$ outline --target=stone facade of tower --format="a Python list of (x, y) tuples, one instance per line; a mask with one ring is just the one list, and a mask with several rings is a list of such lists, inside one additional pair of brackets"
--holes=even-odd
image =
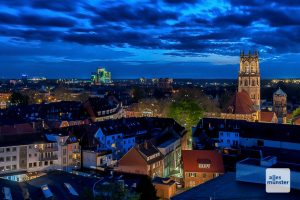
[(275, 93), (274, 91), (273, 98), (273, 110), (276, 114), (278, 118), (278, 122), (281, 123), (286, 123), (287, 109), (287, 94), (284, 92), (279, 88)]
[(256, 50), (252, 56), (250, 50), (248, 54), (244, 54), (244, 52), (241, 52), (240, 57), (240, 66), (238, 80), (238, 92), (245, 91), (247, 92), (250, 98), (253, 102), (256, 110), (260, 110), (260, 81), (259, 60), (258, 53)]

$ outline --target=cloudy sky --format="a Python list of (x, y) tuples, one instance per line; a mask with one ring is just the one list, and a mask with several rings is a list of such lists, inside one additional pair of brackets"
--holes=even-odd
[(143, 0), (106, 0), (100, 1), (76, 0), (0, 0), (0, 65), (1, 71), (0, 78), (20, 77), (23, 72), (31, 76), (45, 76), (49, 78), (66, 77), (89, 78), (91, 72), (99, 66), (106, 66), (112, 73), (113, 78), (162, 77), (185, 78), (236, 78), (239, 62), (239, 56), (240, 50), (258, 50), (260, 54), (261, 73), (263, 78), (273, 78), (300, 77), (299, 59), (300, 39), (300, 1), (292, 0), (156, 0), (149, 1)]

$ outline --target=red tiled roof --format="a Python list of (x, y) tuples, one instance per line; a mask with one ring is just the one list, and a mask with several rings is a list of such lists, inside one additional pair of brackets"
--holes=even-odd
[(227, 112), (235, 114), (251, 114), (255, 112), (253, 105), (254, 105), (247, 92), (243, 90), (244, 91), (238, 92), (235, 93), (235, 94), (229, 102), (229, 104), (226, 111)]
[(272, 122), (273, 118), (275, 114), (275, 112), (271, 112), (261, 111), (260, 114), (260, 121), (267, 122)]
[[(220, 173), (224, 173), (224, 167), (223, 163), (222, 154), (214, 150), (182, 150), (182, 155), (184, 172), (205, 172)], [(205, 164), (210, 164), (210, 168), (199, 168), (199, 163)], [(201, 162), (205, 160), (205, 162), (203, 163)]]

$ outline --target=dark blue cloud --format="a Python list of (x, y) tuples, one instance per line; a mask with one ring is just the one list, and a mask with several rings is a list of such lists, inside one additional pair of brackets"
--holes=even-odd
[(30, 28), (31, 27), (41, 26), (48, 27), (54, 26), (55, 27), (73, 27), (76, 23), (76, 21), (72, 19), (64, 17), (57, 17), (47, 16), (32, 14), (19, 14), (19, 15), (2, 12), (0, 12), (0, 23), (2, 24), (15, 25), (21, 25), (26, 26)]
[[(113, 53), (117, 49), (133, 57), (129, 62), (128, 57), (109, 56), (107, 60), (103, 59), (101, 50), (95, 55), (85, 59), (76, 53), (72, 60), (74, 67), (87, 61), (91, 65), (98, 62), (112, 63), (116, 66), (142, 66), (141, 69), (148, 73), (154, 65), (165, 67), (166, 59), (171, 59), (174, 66), (180, 66), (184, 62), (193, 62), (188, 69), (197, 70), (195, 62), (202, 66), (213, 66), (223, 61), (224, 56), (238, 56), (240, 49), (259, 49), (267, 62), (281, 62), (270, 59), (274, 54), (279, 59), (288, 54), (297, 54), (300, 49), (300, 2), (291, 0), (224, 0), (160, 0), (122, 1), (91, 1), (53, 0), (49, 1), (39, 0), (24, 1), (20, 0), (12, 0), (8, 1), (0, 1), (0, 43), (10, 44), (8, 58), (4, 58), (5, 47), (0, 50), (1, 61), (7, 65), (16, 66), (22, 62), (29, 66), (33, 59), (40, 62), (32, 65), (49, 65), (65, 67), (71, 64), (67, 56), (62, 56), (66, 50), (61, 46), (69, 46), (68, 51), (76, 51), (75, 48), (85, 48), (85, 55), (100, 47), (111, 49)], [(46, 43), (51, 44), (51, 48), (47, 45), (39, 50), (39, 54), (32, 52), (32, 58), (29, 53), (19, 50), (22, 46), (35, 47)], [(214, 60), (206, 60), (208, 54), (215, 55)], [(22, 53), (26, 56), (27, 61), (20, 59)], [(43, 59), (51, 57), (52, 62), (47, 62)], [(52, 50), (57, 48), (58, 54)], [(150, 63), (144, 64), (150, 59)], [(15, 57), (13, 51), (17, 52)]]

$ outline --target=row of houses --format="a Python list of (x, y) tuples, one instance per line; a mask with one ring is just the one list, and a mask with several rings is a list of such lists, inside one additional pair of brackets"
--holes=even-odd
[[(4, 175), (8, 175), (8, 179), (22, 182), (27, 179), (26, 173), (53, 170), (61, 170), (70, 171), (74, 169), (79, 169), (81, 166), (81, 152), (79, 143), (76, 137), (69, 135), (60, 135), (46, 134), (38, 132), (39, 133), (26, 133), (9, 135), (1, 134), (0, 151), (0, 174)], [(13, 174), (17, 172), (20, 173)]]
[(95, 96), (89, 98), (86, 102), (75, 101), (64, 101), (49, 103), (36, 104), (17, 106), (13, 106), (6, 109), (0, 109), (0, 124), (15, 123), (19, 121), (26, 122), (42, 121), (46, 123), (50, 128), (59, 128), (69, 126), (79, 125), (84, 124), (88, 121), (96, 122), (111, 119), (121, 118), (124, 114), (123, 115), (122, 103), (113, 96)]
[[(182, 146), (186, 146), (185, 129), (172, 119), (154, 118), (131, 118), (127, 119), (109, 120), (101, 122), (84, 125), (55, 129), (46, 129), (37, 132), (32, 124), (22, 124), (22, 126), (17, 125), (10, 127), (5, 126), (0, 128), (0, 173), (5, 174), (19, 172), (31, 172), (51, 170), (57, 169), (67, 171), (77, 170), (83, 167), (103, 170), (107, 167), (116, 165), (118, 160), (122, 159), (125, 155), (136, 149), (144, 144), (149, 144), (149, 149), (154, 143), (159, 156), (164, 158), (165, 165), (162, 163), (156, 165), (165, 166), (166, 170), (162, 170), (155, 175), (164, 176), (168, 176), (174, 168), (178, 169)], [(177, 162), (172, 162), (175, 157)], [(146, 154), (152, 157), (152, 154)]]
[(278, 149), (295, 150), (300, 150), (300, 139), (299, 134), (300, 130), (300, 126), (287, 124), (279, 124), (267, 123), (251, 122), (243, 120), (222, 119), (216, 118), (202, 118), (193, 134), (193, 143), (195, 149), (200, 148), (204, 145), (210, 145), (216, 148), (243, 148), (262, 147), (266, 147)]

